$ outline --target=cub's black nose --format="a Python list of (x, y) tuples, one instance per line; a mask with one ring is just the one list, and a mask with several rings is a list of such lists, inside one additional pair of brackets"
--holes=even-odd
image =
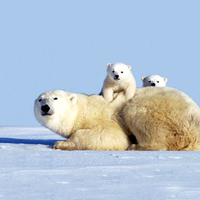
[(50, 108), (47, 104), (45, 106), (44, 104), (41, 108), (41, 110), (45, 113), (49, 113), (47, 112), (51, 109)]
[(151, 86), (155, 86), (155, 83), (151, 83)]
[(119, 76), (120, 75), (115, 75), (115, 79), (116, 77), (118, 80)]

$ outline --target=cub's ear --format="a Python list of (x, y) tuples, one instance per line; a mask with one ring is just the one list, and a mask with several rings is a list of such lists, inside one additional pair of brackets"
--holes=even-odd
[(164, 82), (166, 83), (167, 82), (167, 78), (164, 78)]
[(77, 100), (77, 95), (75, 94), (71, 94), (70, 93), (69, 98), (72, 103), (72, 104), (76, 104)]
[(128, 66), (128, 67), (131, 71), (131, 66), (129, 65)]
[(108, 62), (107, 67), (110, 67), (111, 65), (111, 63), (109, 63)]
[(142, 81), (144, 81), (146, 77), (142, 77), (142, 79), (141, 77)]

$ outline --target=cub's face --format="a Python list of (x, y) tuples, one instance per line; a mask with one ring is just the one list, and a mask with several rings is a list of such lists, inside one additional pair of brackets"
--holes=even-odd
[(59, 90), (54, 90), (56, 91), (52, 91), (41, 94), (35, 101), (34, 106), (34, 111), (36, 119), (43, 125), (47, 127), (56, 132), (59, 132), (55, 130), (62, 124), (62, 123), (71, 113), (70, 114), (71, 107), (75, 104), (77, 99), (77, 95), (63, 91)]
[(150, 75), (152, 76), (142, 77), (143, 85), (143, 87), (151, 86), (156, 87), (162, 87), (166, 86), (167, 78), (164, 78), (158, 75)]
[(131, 67), (126, 65), (122, 63), (118, 63), (112, 64), (109, 63), (107, 66), (107, 73), (111, 80), (118, 81), (122, 81), (124, 80), (130, 75), (131, 71), (130, 72), (131, 68)]

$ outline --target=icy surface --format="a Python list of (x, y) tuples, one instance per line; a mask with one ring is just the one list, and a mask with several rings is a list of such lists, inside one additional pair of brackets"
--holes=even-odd
[(104, 151), (66, 151), (54, 150), (50, 148), (57, 140), (63, 140), (64, 138), (42, 127), (0, 127), (0, 199), (13, 200), (22, 200), (33, 199), (42, 200), (46, 199), (51, 200), (57, 199), (61, 200), (86, 199), (96, 200), (101, 199), (113, 200), (132, 199), (139, 200), (154, 199), (178, 199), (183, 200), (200, 199), (200, 152), (162, 152)]

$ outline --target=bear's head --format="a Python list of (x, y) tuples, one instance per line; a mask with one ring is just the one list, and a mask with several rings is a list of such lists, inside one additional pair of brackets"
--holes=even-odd
[(158, 75), (149, 75), (151, 76), (143, 77), (142, 76), (143, 86), (144, 87), (150, 86), (157, 87), (162, 87), (166, 86), (167, 78), (164, 78)]
[(34, 107), (34, 113), (36, 118), (41, 124), (55, 132), (65, 136), (67, 137), (69, 132), (70, 132), (73, 125), (73, 121), (72, 121), (75, 117), (74, 107), (75, 107), (77, 100), (77, 95), (72, 93), (70, 93), (60, 90), (53, 90), (55, 91), (50, 91), (42, 94), (35, 100)]
[(126, 78), (130, 75), (131, 71), (131, 66), (128, 66), (122, 63), (118, 63), (112, 64), (108, 63), (107, 66), (107, 73), (111, 80), (117, 81), (121, 81), (126, 80)]

